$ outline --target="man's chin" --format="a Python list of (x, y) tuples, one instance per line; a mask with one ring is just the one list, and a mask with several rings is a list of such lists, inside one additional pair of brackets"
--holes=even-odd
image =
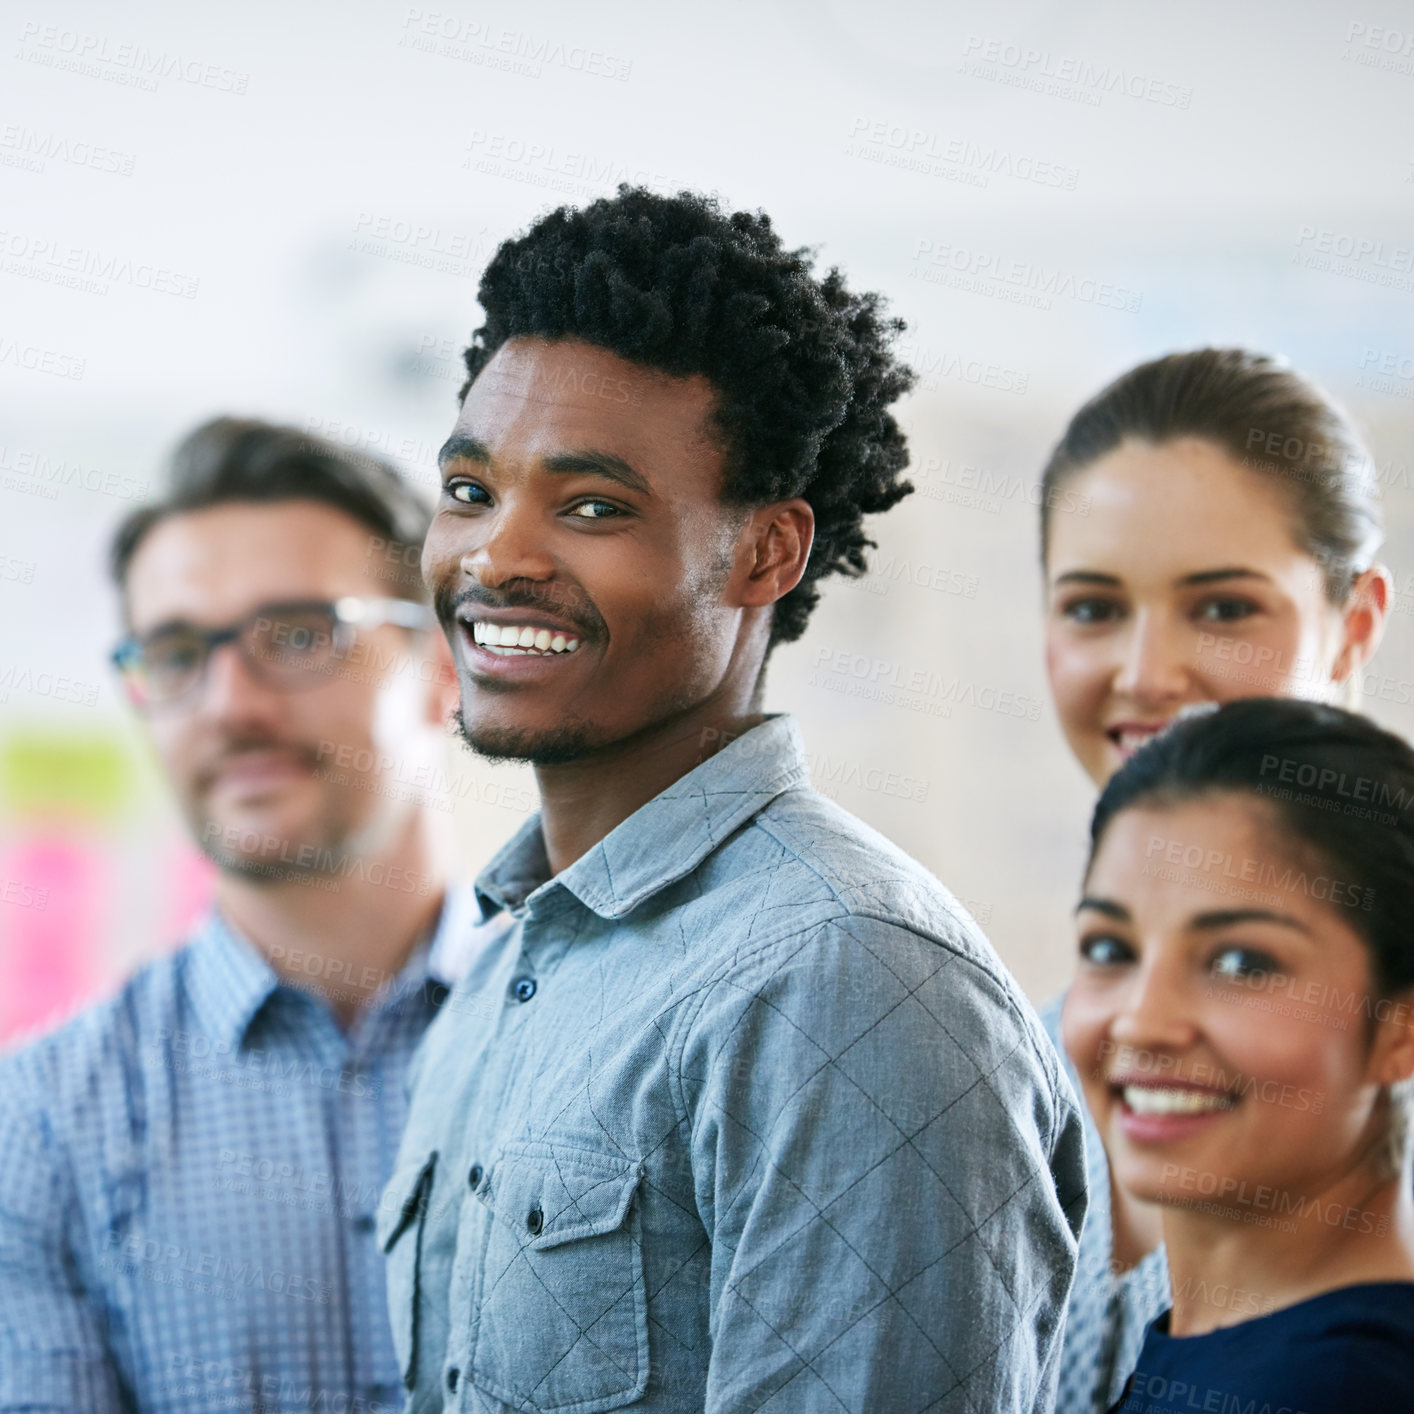
[(224, 874), (253, 882), (277, 883), (337, 875), (345, 862), (346, 850), (324, 830), (316, 828), (291, 828), (274, 818), (245, 816), (233, 818), (205, 818), (193, 822), (195, 841), (200, 851)]
[(459, 736), (473, 752), (493, 762), (519, 762), (539, 766), (562, 765), (582, 760), (593, 753), (595, 746), (588, 723), (570, 722), (551, 728), (537, 729), (479, 722), (469, 723), (459, 709), (454, 719)]

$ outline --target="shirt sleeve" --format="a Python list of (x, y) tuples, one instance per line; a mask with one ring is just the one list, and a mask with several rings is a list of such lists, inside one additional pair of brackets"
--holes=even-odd
[(779, 1414), (917, 1409), (1032, 1414), (1054, 1400), (1061, 1323), (1085, 1204), (1083, 1146), (1077, 1112), (1029, 1005), (979, 958), (975, 943), (956, 949), (886, 921), (850, 917), (742, 959), (708, 992), (685, 1043), (682, 1071), (699, 1211), (711, 1239), (711, 1354), (705, 1408), (712, 1414), (749, 1408)]
[(25, 1110), (14, 1069), (0, 1070), (0, 1414), (123, 1414), (127, 1407), (121, 1396), (117, 1374), (106, 1347), (100, 1319), (80, 1278), (66, 1228), (78, 1198), (60, 1151), (42, 1125)]

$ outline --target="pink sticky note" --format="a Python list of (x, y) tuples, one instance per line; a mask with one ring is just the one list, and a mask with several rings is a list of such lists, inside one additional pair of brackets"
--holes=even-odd
[(18, 841), (5, 851), (0, 869), (0, 930), (5, 940), (0, 952), (0, 1040), (60, 1020), (93, 995), (103, 979), (99, 970), (101, 922), (112, 914), (111, 872), (102, 849), (69, 836), (39, 835)]

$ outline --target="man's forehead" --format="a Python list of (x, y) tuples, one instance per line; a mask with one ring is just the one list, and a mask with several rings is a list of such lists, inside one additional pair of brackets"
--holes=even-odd
[(571, 352), (494, 359), (478, 377), (472, 388), (481, 401), (497, 398), (517, 400), (553, 407), (598, 409), (607, 405), (622, 408), (641, 408), (646, 396), (663, 383), (661, 377), (586, 344)]
[(517, 338), (504, 343), (469, 388), (457, 430), (492, 435), (502, 426), (588, 426), (606, 434), (630, 434), (647, 420), (659, 425), (676, 423), (679, 431), (705, 431), (706, 416), (715, 401), (713, 386), (701, 375), (681, 377), (645, 367), (585, 341)]
[(330, 598), (367, 589), (366, 582), (382, 563), (375, 534), (336, 508), (309, 501), (268, 503), (233, 503), (163, 516), (139, 543), (129, 568), (125, 597), (130, 622), (136, 631), (173, 618), (213, 624), (229, 621), (265, 603), (308, 598)]

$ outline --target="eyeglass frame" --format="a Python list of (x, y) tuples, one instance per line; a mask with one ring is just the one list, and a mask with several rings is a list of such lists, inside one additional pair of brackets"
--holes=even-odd
[[(204, 686), (213, 652), (225, 643), (233, 644), (243, 664), (263, 683), (282, 691), (302, 691), (328, 679), (323, 667), (308, 670), (307, 677), (276, 678), (245, 645), (243, 636), (261, 620), (296, 611), (327, 611), (334, 620), (332, 650), (335, 658), (346, 657), (358, 631), (390, 624), (416, 631), (432, 627), (433, 611), (430, 605), (403, 598), (348, 595), (335, 599), (280, 600), (261, 605), (242, 618), (215, 630), (187, 624), (201, 643), (201, 658), (189, 686), (171, 696), (138, 701), (130, 690), (128, 696), (138, 710), (181, 703)], [(146, 636), (128, 634), (109, 653), (110, 662), (124, 681), (131, 683), (144, 651)]]

